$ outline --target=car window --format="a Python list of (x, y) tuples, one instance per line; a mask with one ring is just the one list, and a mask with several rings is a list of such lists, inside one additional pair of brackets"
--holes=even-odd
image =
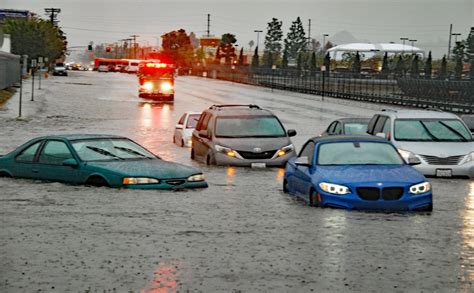
[(183, 125), (184, 123), (184, 119), (185, 121), (186, 114), (183, 114), (179, 121), (178, 122), (179, 125)]
[(157, 157), (133, 141), (126, 139), (111, 139), (105, 138), (103, 139), (99, 139), (81, 140), (72, 142), (72, 146), (81, 160), (86, 161), (116, 160), (123, 160), (152, 159)]
[(249, 116), (232, 116), (218, 117), (216, 120), (216, 131), (215, 133), (217, 137), (284, 137), (286, 134), (282, 125), (278, 119), (274, 116), (257, 116), (251, 115)]
[(374, 130), (374, 127), (379, 117), (379, 115), (375, 115), (370, 121), (368, 125), (367, 132), (371, 134), (376, 134), (372, 131)]
[(209, 115), (208, 113), (203, 121), (202, 128), (201, 126), (202, 130), (207, 130), (208, 128), (209, 122), (211, 117), (210, 113)]
[(342, 124), (339, 122), (337, 122), (334, 129), (334, 134), (339, 135), (337, 134), (342, 134)]
[(376, 165), (391, 164), (400, 165), (404, 164), (403, 160), (395, 149), (391, 144), (378, 142), (334, 142), (332, 143), (325, 143), (320, 145), (318, 153), (318, 165)]
[(359, 123), (353, 122), (355, 123), (345, 123), (344, 126), (344, 133), (347, 135), (362, 135), (367, 134), (367, 123)]
[(391, 125), (391, 119), (387, 117), (386, 121), (385, 122), (384, 126), (381, 132), (385, 133), (387, 138), (390, 133)]
[(191, 114), (193, 115), (189, 115), (186, 126), (186, 128), (195, 128), (200, 118), (200, 114)]
[(196, 126), (196, 130), (201, 130), (202, 128), (203, 122), (209, 114), (207, 113), (203, 113), (205, 114), (202, 114)]
[(67, 159), (72, 159), (73, 157), (70, 151), (65, 143), (60, 141), (48, 141), (42, 151), (39, 157), (39, 163), (43, 164), (58, 165), (62, 165), (62, 162)]
[(315, 144), (311, 141), (304, 146), (299, 155), (299, 157), (308, 157), (308, 162), (312, 163), (314, 155), (314, 150)]
[(35, 155), (42, 141), (40, 141), (30, 146), (24, 150), (16, 157), (16, 161), (21, 162), (33, 162)]
[(454, 119), (397, 119), (395, 122), (395, 139), (401, 141), (454, 141), (452, 142), (461, 141), (471, 141), (472, 139), (471, 134), (461, 121)]
[(332, 122), (327, 129), (327, 133), (330, 134), (332, 134), (334, 130), (334, 128), (337, 122)]
[(388, 117), (384, 116), (380, 116), (375, 125), (373, 132), (374, 135), (378, 133), (382, 132), (384, 125), (384, 124)]

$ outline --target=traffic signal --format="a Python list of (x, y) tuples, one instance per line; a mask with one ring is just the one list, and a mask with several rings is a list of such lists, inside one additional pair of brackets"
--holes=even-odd
[(92, 51), (93, 50), (92, 45), (88, 45), (88, 51)]
[(106, 47), (106, 52), (111, 52), (111, 47)]

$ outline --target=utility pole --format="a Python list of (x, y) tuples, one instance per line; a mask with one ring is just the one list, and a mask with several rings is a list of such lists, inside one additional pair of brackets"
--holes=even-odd
[(308, 19), (308, 49), (312, 49), (310, 48), (311, 44), (311, 19)]
[(137, 59), (136, 56), (137, 55), (136, 50), (136, 38), (140, 36), (138, 35), (133, 34), (135, 35), (130, 35), (130, 36), (133, 40), (133, 46), (134, 58), (132, 59)]
[(210, 37), (210, 14), (207, 14), (207, 37)]
[(451, 44), (452, 29), (453, 25), (451, 24), (450, 23), (449, 38), (448, 49), (447, 60), (450, 60)]
[(325, 37), (329, 36), (329, 34), (323, 34), (323, 42), (321, 48), (321, 50), (324, 54), (325, 42)]
[(47, 15), (49, 15), (50, 21), (53, 25), (57, 26), (58, 21), (56, 20), (57, 16), (61, 11), (61, 9), (57, 8), (46, 8), (44, 9)]
[(411, 46), (412, 46), (411, 51), (412, 55), (414, 51), (413, 52), (414, 48), (414, 42), (417, 42), (417, 40), (413, 39), (408, 40), (411, 42)]
[(259, 46), (259, 33), (264, 31), (262, 30), (255, 30), (253, 31), (257, 33), (257, 49)]
[(403, 41), (402, 55), (403, 53), (404, 55), (405, 47), (405, 41), (409, 40), (410, 39), (406, 37), (403, 37), (399, 39)]

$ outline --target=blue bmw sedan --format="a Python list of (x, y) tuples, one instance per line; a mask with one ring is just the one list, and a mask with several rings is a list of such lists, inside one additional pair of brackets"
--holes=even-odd
[(432, 211), (432, 193), (430, 184), (423, 175), (411, 166), (421, 163), (415, 158), (406, 163), (392, 144), (383, 138), (363, 136), (331, 136), (313, 138), (307, 141), (297, 157), (289, 160), (284, 174), (283, 190), (306, 201), (310, 206), (329, 207), (349, 209), (390, 211)]

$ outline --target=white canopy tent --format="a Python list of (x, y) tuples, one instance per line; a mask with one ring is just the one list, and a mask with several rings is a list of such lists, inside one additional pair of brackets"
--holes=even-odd
[(390, 43), (370, 44), (372, 43), (350, 43), (336, 46), (329, 49), (327, 51), (330, 55), (332, 59), (341, 59), (343, 53), (347, 52), (351, 52), (368, 53), (376, 55), (384, 55), (386, 52), (390, 54), (398, 54), (402, 53), (409, 54), (419, 54), (424, 58), (425, 52), (419, 48), (413, 46), (400, 44)]

